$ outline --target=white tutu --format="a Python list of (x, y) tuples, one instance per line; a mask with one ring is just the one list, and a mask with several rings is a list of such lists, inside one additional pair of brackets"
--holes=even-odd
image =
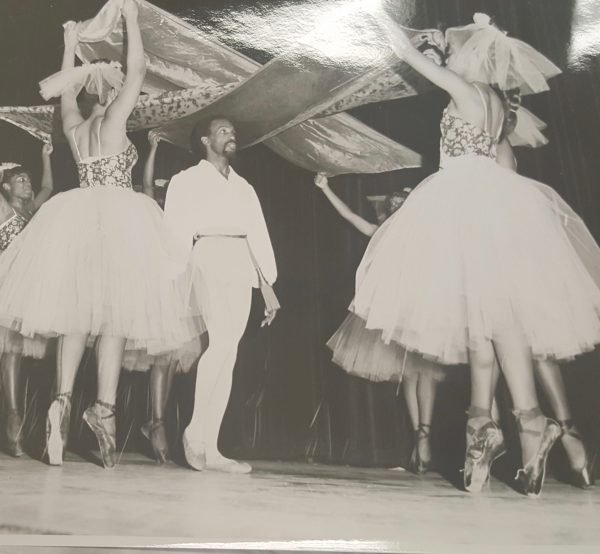
[(600, 250), (583, 223), (551, 188), (500, 167), (491, 157), (466, 155), (446, 160), (444, 168), (419, 185), (399, 210), (385, 222), (373, 237), (357, 273), (356, 294), (352, 308), (367, 329), (379, 330), (383, 343), (395, 343), (443, 364), (459, 364), (468, 362), (468, 350), (518, 329), (523, 334), (535, 357), (566, 359), (593, 348), (600, 340)]
[[(349, 313), (347, 317), (327, 343), (333, 354), (332, 361), (350, 373), (376, 382), (387, 381), (402, 381), (404, 377), (424, 373), (436, 381), (441, 381), (448, 377), (451, 373), (437, 364), (431, 363), (418, 354), (411, 352), (394, 342), (387, 344), (382, 341), (380, 330), (366, 328), (364, 321), (353, 313)], [(464, 375), (464, 371), (457, 367), (454, 375)]]
[(94, 186), (72, 190), (57, 195), (44, 204), (28, 225), (0, 257), (0, 324), (27, 337), (73, 334), (106, 335), (127, 338), (126, 350), (148, 353), (152, 356), (173, 351), (194, 337), (190, 325), (186, 324), (181, 284), (175, 280), (160, 208), (153, 200), (128, 188), (113, 186)]

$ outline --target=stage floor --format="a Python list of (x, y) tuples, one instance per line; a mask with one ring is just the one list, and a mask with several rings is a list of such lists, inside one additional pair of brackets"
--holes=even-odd
[[(254, 463), (255, 471), (249, 475), (231, 475), (212, 472), (197, 472), (172, 464), (160, 467), (141, 455), (126, 454), (115, 471), (108, 471), (69, 452), (63, 467), (51, 467), (27, 457), (17, 460), (0, 453), (0, 545), (33, 542), (23, 535), (44, 534), (41, 540), (52, 545), (90, 545), (100, 541), (132, 545), (200, 542), (205, 543), (272, 541), (269, 550), (278, 550), (276, 541), (365, 541), (369, 543), (329, 543), (331, 548), (346, 544), (346, 550), (396, 548), (406, 552), (506, 552), (519, 545), (526, 552), (570, 552), (569, 547), (581, 547), (577, 551), (600, 552), (600, 486), (585, 492), (549, 479), (540, 499), (522, 497), (506, 484), (494, 479), (489, 493), (469, 496), (435, 473), (420, 477), (401, 471), (261, 461)], [(4, 549), (0, 552), (34, 552), (38, 549)], [(43, 549), (44, 553), (70, 551), (61, 549)]]

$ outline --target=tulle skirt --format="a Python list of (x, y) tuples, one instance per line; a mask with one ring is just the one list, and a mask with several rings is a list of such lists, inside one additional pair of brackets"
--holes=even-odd
[(37, 359), (41, 359), (45, 357), (48, 350), (47, 339), (41, 336), (29, 337), (24, 337), (17, 332), (0, 326), (0, 353), (15, 354), (19, 354), (26, 357)]
[(373, 329), (367, 329), (364, 320), (350, 312), (347, 317), (327, 343), (333, 354), (332, 361), (350, 373), (375, 382), (390, 381), (401, 381), (405, 378), (422, 374), (427, 376), (436, 381), (443, 381), (449, 376), (464, 376), (464, 372), (458, 367), (451, 373), (438, 364), (425, 359), (418, 354), (408, 351), (399, 344), (393, 342), (386, 344), (381, 339), (381, 331)]
[(373, 237), (357, 272), (355, 297), (351, 309), (368, 332), (356, 345), (348, 339), (357, 334), (353, 325), (339, 331), (334, 342), (334, 357), (347, 371), (368, 376), (375, 368), (373, 354), (367, 354), (376, 345), (376, 360), (388, 360), (398, 346), (441, 364), (453, 365), (467, 363), (469, 350), (487, 347), (490, 340), (500, 340), (518, 333), (537, 358), (569, 359), (580, 353), (591, 350), (600, 340), (600, 249), (582, 221), (564, 201), (549, 187), (503, 168), (491, 159), (471, 155), (449, 160), (445, 166), (418, 186), (400, 209), (383, 224)]
[(50, 337), (66, 334), (106, 335), (126, 338), (126, 350), (156, 356), (171, 353), (195, 337), (191, 326), (185, 322), (189, 318), (181, 279), (175, 279), (176, 269), (171, 260), (161, 211), (156, 203), (145, 195), (120, 187), (100, 186), (72, 190), (57, 195), (44, 204), (28, 225), (0, 257), (0, 325), (29, 338)]

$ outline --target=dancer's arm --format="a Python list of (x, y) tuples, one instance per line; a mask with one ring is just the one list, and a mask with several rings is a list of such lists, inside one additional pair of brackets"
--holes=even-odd
[(40, 192), (35, 197), (33, 203), (33, 208), (36, 212), (41, 206), (45, 202), (53, 195), (54, 186), (51, 162), (51, 158), (50, 157), (53, 151), (53, 147), (51, 143), (44, 143), (42, 150), (42, 159), (43, 171)]
[[(75, 90), (65, 90), (61, 95), (61, 110), (62, 126), (64, 134), (69, 138), (74, 128), (78, 126), (84, 120), (80, 112), (77, 102), (77, 96)], [(61, 69), (64, 71), (75, 67), (75, 52), (78, 40), (79, 25), (73, 22), (69, 22), (66, 26), (64, 32), (64, 51), (62, 65)]]
[(138, 10), (137, 3), (133, 0), (125, 0), (122, 11), (125, 22), (127, 34), (127, 70), (123, 86), (115, 99), (107, 109), (103, 124), (103, 129), (108, 130), (107, 128), (122, 133), (126, 132), (126, 123), (139, 97), (143, 83), (146, 69), (143, 44), (138, 19)]
[(148, 138), (150, 145), (150, 150), (144, 167), (143, 182), (143, 193), (154, 199), (154, 188), (153, 190), (155, 162), (156, 154), (160, 140), (160, 134), (155, 130), (153, 130), (148, 133)]
[(384, 31), (391, 47), (395, 54), (434, 84), (448, 92), (460, 111), (464, 104), (468, 102), (467, 110), (474, 102), (479, 102), (477, 92), (473, 85), (449, 69), (438, 65), (416, 48), (402, 29), (386, 15), (382, 15), (377, 21)]
[(367, 221), (354, 212), (341, 200), (337, 197), (333, 191), (329, 188), (327, 179), (324, 174), (320, 173), (314, 178), (315, 185), (321, 189), (326, 197), (339, 214), (356, 228), (360, 232), (367, 236), (372, 236), (378, 228), (378, 226)]

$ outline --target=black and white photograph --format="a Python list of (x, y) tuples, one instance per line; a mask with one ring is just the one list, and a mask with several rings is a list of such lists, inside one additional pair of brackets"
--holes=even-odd
[(1, 0), (0, 17), (0, 554), (73, 554), (167, 552), (390, 552), (434, 554), (596, 553), (600, 545), (600, 341), (600, 0)]

